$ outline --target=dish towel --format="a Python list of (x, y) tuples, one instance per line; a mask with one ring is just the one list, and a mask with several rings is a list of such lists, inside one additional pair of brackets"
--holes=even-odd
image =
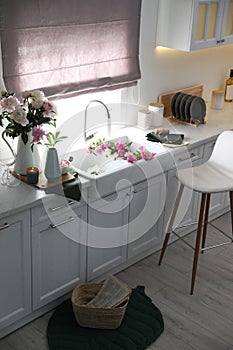
[(184, 135), (182, 134), (156, 134), (153, 132), (151, 132), (147, 134), (146, 137), (148, 141), (157, 142), (167, 144), (173, 144), (178, 145), (182, 144), (184, 137)]
[(72, 199), (79, 201), (81, 197), (80, 185), (80, 181), (78, 177), (78, 174), (74, 174), (75, 178), (72, 180), (66, 183), (60, 184), (57, 186), (51, 187), (46, 189), (46, 193), (49, 194), (57, 194)]

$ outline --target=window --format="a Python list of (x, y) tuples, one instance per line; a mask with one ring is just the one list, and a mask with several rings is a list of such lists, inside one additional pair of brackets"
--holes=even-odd
[(55, 1), (47, 0), (0, 0), (0, 33), (2, 46), (3, 68), (4, 81), (8, 90), (20, 93), (25, 90), (42, 89), (47, 96), (65, 97), (103, 89), (114, 89), (132, 85), (140, 78), (140, 72), (138, 55), (140, 22), (141, 0), (59, 0)]

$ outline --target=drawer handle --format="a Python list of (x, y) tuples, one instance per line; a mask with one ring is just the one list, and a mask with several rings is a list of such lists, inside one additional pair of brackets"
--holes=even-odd
[(70, 201), (69, 199), (68, 204), (67, 206), (67, 204), (52, 208), (49, 208), (49, 211), (53, 212), (59, 210), (63, 208), (66, 208), (69, 204), (70, 205), (74, 204), (75, 202), (71, 200)]
[(1, 230), (8, 228), (10, 225), (8, 223), (4, 223), (3, 226), (0, 227), (0, 231)]
[(63, 221), (57, 224), (50, 224), (50, 227), (55, 228), (62, 225), (72, 221), (76, 219), (74, 217), (70, 217), (70, 218)]
[(185, 161), (195, 157), (196, 157), (198, 156), (194, 153), (191, 153), (190, 156), (183, 158), (179, 158), (179, 161)]

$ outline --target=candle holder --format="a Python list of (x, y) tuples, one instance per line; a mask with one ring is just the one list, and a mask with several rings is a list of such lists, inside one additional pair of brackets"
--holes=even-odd
[(28, 167), (26, 171), (27, 182), (30, 184), (37, 184), (39, 176), (39, 169), (36, 167)]

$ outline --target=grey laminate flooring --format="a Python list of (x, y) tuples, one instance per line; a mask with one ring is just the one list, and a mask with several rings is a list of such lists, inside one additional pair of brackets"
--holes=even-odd
[[(163, 315), (165, 324), (165, 332), (147, 350), (233, 350), (233, 245), (229, 245), (205, 252), (200, 258), (194, 295), (189, 294), (193, 252), (180, 241), (172, 244), (168, 247), (162, 267), (157, 265), (159, 253), (156, 253), (121, 272), (117, 276), (131, 286), (144, 285), (146, 293), (160, 309)], [(0, 340), (0, 350), (49, 350), (46, 339), (46, 331), (47, 323), (52, 313), (52, 311), (6, 337)], [(212, 243), (216, 241), (219, 236), (217, 228), (219, 227), (226, 232), (231, 233), (229, 212), (213, 222), (215, 227), (209, 226), (208, 241)], [(191, 242), (195, 237), (195, 233), (191, 233), (188, 238)]]

